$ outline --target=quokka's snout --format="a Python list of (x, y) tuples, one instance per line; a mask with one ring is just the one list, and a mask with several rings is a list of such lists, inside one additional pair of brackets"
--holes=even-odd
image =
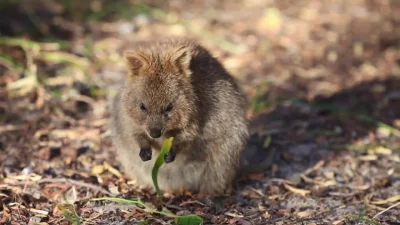
[(149, 136), (153, 138), (158, 138), (162, 136), (162, 130), (158, 128), (150, 128), (148, 132)]
[(155, 138), (160, 138), (166, 131), (166, 123), (169, 121), (165, 121), (165, 119), (160, 116), (152, 116), (148, 118), (146, 127), (145, 129), (148, 135), (152, 138), (157, 139)]

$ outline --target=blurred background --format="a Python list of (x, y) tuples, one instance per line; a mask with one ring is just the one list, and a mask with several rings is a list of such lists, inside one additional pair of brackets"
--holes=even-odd
[[(179, 36), (196, 38), (212, 51), (236, 77), (253, 90), (267, 81), (278, 85), (299, 95), (311, 97), (317, 94), (331, 94), (343, 88), (350, 87), (358, 82), (384, 77), (396, 73), (395, 69), (398, 64), (399, 26), (399, 1), (395, 0), (313, 1), (292, 1), (288, 0), (276, 1), (261, 0), (239, 1), (214, 1), (210, 0), (178, 1), (88, 0), (84, 1), (68, 0), (3, 0), (0, 4), (0, 28), (2, 61), (21, 69), (29, 69), (21, 47), (25, 46), (25, 51), (32, 51), (32, 63), (35, 68), (34, 76), (43, 81), (53, 78), (79, 79), (82, 74), (89, 76), (98, 86), (106, 87), (120, 77), (123, 69), (121, 52), (134, 45), (135, 41), (148, 40), (170, 36)], [(23, 74), (14, 71), (9, 77), (6, 83), (23, 78)], [(11, 43), (8, 37), (20, 38), (26, 41)]]
[[(106, 186), (116, 182), (116, 177), (101, 173), (102, 180), (91, 177), (93, 165), (102, 165), (106, 162), (118, 169), (107, 128), (108, 102), (126, 72), (122, 53), (135, 45), (137, 41), (161, 39), (172, 36), (195, 38), (215, 55), (240, 83), (250, 100), (248, 116), (251, 122), (253, 148), (248, 148), (249, 159), (258, 158), (261, 164), (271, 165), (257, 185), (252, 186), (272, 195), (285, 190), (280, 185), (278, 189), (261, 184), (268, 178), (278, 177), (301, 183), (300, 174), (323, 158), (329, 165), (323, 171), (333, 171), (340, 182), (351, 184), (370, 179), (387, 179), (385, 185), (373, 187), (386, 197), (395, 190), (400, 191), (400, 182), (394, 177), (399, 177), (400, 119), (400, 0), (262, 0), (230, 1), (226, 0), (160, 1), (108, 0), (0, 0), (0, 172), (6, 177), (23, 172), (56, 177), (71, 177), (92, 182), (102, 182)], [(281, 208), (300, 207), (303, 200), (289, 198), (278, 203)], [(321, 172), (312, 176), (334, 179)], [(362, 206), (357, 203), (352, 212), (358, 212)], [(336, 211), (332, 215), (339, 216), (346, 211)], [(330, 203), (319, 203), (328, 207)]]

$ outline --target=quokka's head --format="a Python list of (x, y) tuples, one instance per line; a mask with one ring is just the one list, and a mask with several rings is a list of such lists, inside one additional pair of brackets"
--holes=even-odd
[(149, 136), (153, 138), (158, 138), (164, 135), (167, 131), (183, 129), (188, 123), (195, 113), (195, 108), (194, 104), (195, 98), (191, 82), (191, 72), (190, 67), (191, 55), (189, 50), (185, 46), (177, 47), (166, 46), (165, 48), (145, 49), (125, 53), (125, 58), (129, 67), (129, 77), (124, 85), (122, 96), (124, 105), (124, 109), (127, 113), (138, 125), (142, 127)]

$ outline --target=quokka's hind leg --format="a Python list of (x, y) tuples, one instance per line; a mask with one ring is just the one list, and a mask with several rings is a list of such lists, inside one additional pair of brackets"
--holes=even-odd
[(205, 194), (216, 195), (223, 195), (232, 191), (233, 187), (233, 182), (236, 176), (235, 166), (227, 164), (217, 164), (211, 165), (210, 163), (204, 172), (200, 186), (200, 192)]

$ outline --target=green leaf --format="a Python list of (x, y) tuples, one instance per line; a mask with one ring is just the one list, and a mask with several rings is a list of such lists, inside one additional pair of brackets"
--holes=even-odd
[[(103, 198), (98, 198), (90, 199), (94, 201), (107, 200), (118, 203), (127, 204), (132, 204), (140, 206), (144, 208), (146, 212), (154, 213), (162, 215), (173, 218), (176, 225), (198, 225), (203, 224), (202, 218), (196, 215), (177, 216), (165, 208), (161, 211), (157, 211), (157, 210), (141, 201), (141, 199), (139, 198), (129, 200), (129, 199), (118, 198), (108, 197), (101, 197)], [(164, 141), (163, 145), (159, 154), (153, 167), (152, 174), (153, 183), (158, 194), (160, 197), (161, 192), (158, 186), (157, 178), (159, 169), (164, 162), (164, 157), (170, 150), (172, 145), (173, 137), (172, 137)], [(143, 221), (139, 224), (146, 224), (147, 221)]]
[(139, 222), (138, 225), (148, 225), (149, 224), (147, 220), (146, 220)]
[(363, 209), (360, 213), (359, 216), (361, 218), (365, 217), (367, 211), (367, 207), (365, 205)]
[(381, 223), (372, 219), (371, 219), (364, 217), (357, 216), (351, 215), (350, 217), (357, 220), (365, 222), (368, 224), (375, 225), (382, 225)]
[(203, 221), (199, 216), (195, 215), (188, 215), (184, 216), (180, 216), (175, 218), (174, 222), (178, 225), (198, 225), (203, 224)]
[(172, 145), (173, 137), (169, 137), (171, 138), (165, 140), (161, 149), (160, 153), (157, 158), (153, 167), (152, 172), (152, 178), (154, 186), (158, 195), (161, 196), (161, 192), (158, 185), (158, 173), (159, 169), (164, 162), (164, 157), (170, 150)]
[(37, 42), (20, 38), (6, 37), (0, 37), (0, 44), (11, 46), (19, 46), (23, 48), (32, 49), (40, 49), (40, 44)]
[(101, 198), (94, 198), (91, 200), (95, 201), (106, 200), (111, 201), (116, 203), (125, 204), (142, 205), (143, 203), (140, 198), (130, 199), (117, 198), (109, 197), (105, 197)]
[(24, 68), (21, 64), (14, 59), (10, 57), (7, 55), (0, 53), (0, 61), (3, 61), (8, 64), (13, 68), (11, 69), (15, 69), (17, 72), (22, 73), (23, 73), (25, 69)]
[(59, 63), (69, 63), (77, 66), (81, 68), (84, 68), (88, 66), (89, 62), (87, 59), (68, 53), (64, 52), (43, 52), (37, 57), (43, 60), (48, 62)]
[(263, 147), (264, 148), (266, 149), (267, 148), (270, 146), (272, 140), (271, 135), (268, 135), (264, 142)]

